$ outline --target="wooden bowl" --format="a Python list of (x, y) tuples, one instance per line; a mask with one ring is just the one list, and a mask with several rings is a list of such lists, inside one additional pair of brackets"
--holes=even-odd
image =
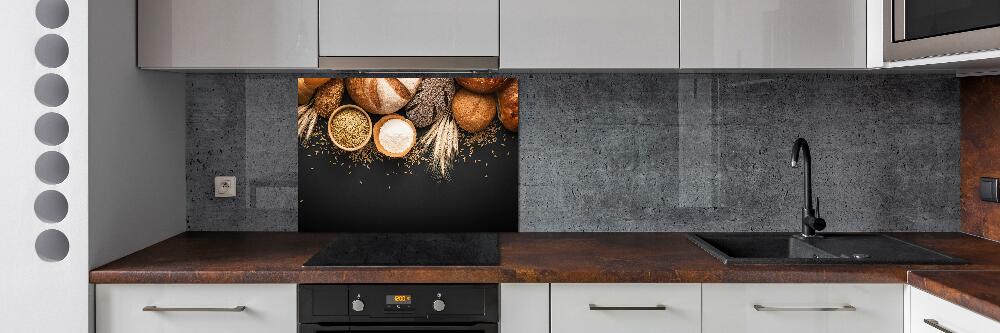
[[(364, 147), (372, 137), (372, 124), (370, 116), (361, 108), (355, 105), (346, 104), (339, 107), (332, 112), (328, 119), (327, 129), (329, 140), (337, 147), (347, 152), (359, 150)], [(368, 129), (369, 135), (365, 139), (362, 144), (356, 147), (347, 147), (343, 146), (335, 140), (332, 134), (332, 122), (338, 113), (350, 109), (354, 109), (361, 112), (368, 121)]]
[[(378, 121), (374, 125), (373, 139), (375, 143), (377, 150), (384, 155), (394, 158), (400, 158), (406, 156), (415, 145), (417, 140), (416, 133), (416, 129), (412, 122), (404, 117), (397, 114), (389, 114), (384, 116)], [(386, 150), (381, 144), (379, 138), (380, 129), (387, 121), (393, 119), (399, 119), (404, 121), (414, 133), (414, 141), (407, 149), (400, 153), (393, 153)]]

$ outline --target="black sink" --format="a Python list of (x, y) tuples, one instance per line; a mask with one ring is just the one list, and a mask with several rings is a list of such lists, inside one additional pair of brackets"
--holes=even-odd
[(953, 257), (882, 234), (864, 233), (829, 233), (816, 238), (801, 238), (792, 233), (690, 233), (687, 238), (715, 257), (727, 264), (966, 264), (964, 260)]

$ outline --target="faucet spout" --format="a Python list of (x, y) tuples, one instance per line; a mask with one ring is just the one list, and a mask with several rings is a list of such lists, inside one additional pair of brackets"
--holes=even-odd
[[(813, 207), (813, 202), (811, 163), (811, 155), (808, 143), (804, 138), (799, 138), (793, 143), (791, 163), (793, 168), (803, 167), (803, 195), (802, 218), (802, 237), (816, 237), (816, 231), (825, 229), (827, 223), (823, 219), (818, 217)], [(802, 160), (800, 163), (800, 151)]]

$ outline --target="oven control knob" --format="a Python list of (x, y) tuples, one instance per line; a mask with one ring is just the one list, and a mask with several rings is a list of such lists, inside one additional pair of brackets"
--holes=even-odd
[(444, 310), (446, 306), (445, 302), (443, 300), (437, 299), (439, 300), (434, 300), (432, 306), (435, 311), (439, 312)]
[(355, 299), (357, 300), (352, 301), (351, 305), (353, 310), (357, 312), (360, 312), (364, 310), (365, 305), (363, 301), (359, 299)]

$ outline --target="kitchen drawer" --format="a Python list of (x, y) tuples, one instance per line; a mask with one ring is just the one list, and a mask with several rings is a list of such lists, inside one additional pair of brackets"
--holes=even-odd
[(679, 333), (700, 331), (701, 301), (699, 284), (551, 284), (551, 333), (601, 333), (614, 332), (629, 333), (652, 332), (668, 332)]
[[(910, 333), (939, 333), (943, 332), (964, 333), (993, 333), (1000, 332), (1000, 323), (957, 305), (944, 300), (916, 288), (910, 287), (910, 314), (909, 319)], [(937, 328), (924, 320), (936, 322)]]
[[(292, 284), (270, 284), (264, 285), (242, 284), (238, 285), (142, 284), (104, 284), (96, 286), (96, 332), (101, 333), (208, 333), (229, 332), (252, 333), (295, 333), (297, 328), (296, 311), (296, 286)], [(210, 311), (203, 309), (196, 311), (143, 311), (146, 306), (154, 306), (166, 310), (170, 308), (195, 308), (232, 309), (239, 306), (246, 306), (242, 311)]]
[[(703, 284), (703, 333), (758, 332), (762, 333), (791, 332), (806, 333), (863, 332), (903, 332), (903, 302), (905, 287), (901, 284)], [(854, 311), (843, 311), (845, 306), (853, 306)]]

